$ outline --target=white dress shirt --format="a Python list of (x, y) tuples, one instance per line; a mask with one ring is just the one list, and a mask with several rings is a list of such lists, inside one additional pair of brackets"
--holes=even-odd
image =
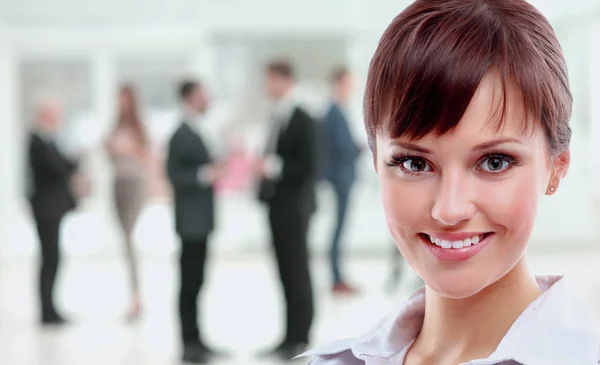
[[(526, 308), (519, 318), (515, 321), (494, 352), (486, 359), (473, 360), (463, 365), (596, 365), (600, 364), (599, 358), (600, 340), (591, 320), (577, 303), (577, 296), (569, 292), (566, 279), (558, 276), (541, 276), (536, 278), (543, 294)], [(397, 311), (382, 321), (360, 338), (338, 341), (305, 353), (300, 356), (317, 356), (308, 364), (315, 365), (402, 365), (408, 352), (422, 326), (425, 309), (425, 291), (423, 287), (418, 291)]]
[(294, 111), (297, 106), (297, 102), (292, 91), (287, 96), (275, 102), (271, 109), (268, 128), (268, 131), (273, 134), (273, 138), (268, 138), (267, 141), (268, 146), (264, 149), (268, 151), (268, 153), (265, 157), (265, 173), (267, 178), (275, 180), (280, 179), (283, 169), (283, 161), (281, 157), (276, 154), (276, 148), (278, 140), (282, 133), (288, 126)]
[[(183, 117), (184, 123), (188, 125), (192, 131), (200, 137), (210, 153), (208, 142), (204, 128), (206, 121), (206, 119), (203, 114), (194, 111), (186, 107), (183, 109)], [(213, 167), (209, 164), (204, 164), (198, 168), (196, 174), (198, 182), (203, 185), (212, 185), (215, 179)]]

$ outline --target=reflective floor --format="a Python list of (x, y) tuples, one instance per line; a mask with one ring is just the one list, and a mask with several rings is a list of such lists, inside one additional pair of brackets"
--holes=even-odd
[[(127, 305), (127, 279), (122, 262), (117, 259), (101, 260), (71, 260), (64, 265), (59, 288), (59, 302), (74, 321), (73, 325), (59, 330), (40, 329), (36, 322), (34, 282), (34, 261), (22, 260), (3, 263), (0, 276), (0, 287), (2, 299), (0, 303), (0, 364), (66, 364), (172, 364), (178, 362), (179, 352), (174, 298), (177, 284), (175, 257), (167, 258), (146, 258), (141, 265), (146, 309), (144, 319), (136, 325), (127, 325), (122, 318)], [(282, 330), (281, 300), (271, 258), (267, 254), (224, 258), (213, 256), (209, 270), (210, 274), (201, 303), (203, 327), (210, 343), (235, 352), (235, 357), (225, 364), (267, 363), (254, 358), (254, 354), (275, 344)], [(384, 295), (383, 283), (387, 268), (386, 264), (376, 260), (352, 263), (352, 271), (356, 270), (356, 281), (364, 284), (364, 295), (354, 299), (334, 299), (329, 295), (324, 264), (316, 262), (314, 266), (318, 305), (318, 315), (314, 332), (314, 342), (358, 333), (391, 307), (391, 297)], [(372, 282), (373, 286), (367, 289), (366, 284)]]
[[(123, 318), (128, 302), (128, 283), (123, 261), (118, 257), (65, 260), (58, 292), (59, 303), (74, 321), (73, 325), (59, 330), (42, 329), (37, 325), (34, 290), (35, 261), (27, 258), (3, 260), (0, 267), (0, 362), (4, 365), (145, 364), (178, 364), (180, 355), (174, 301), (177, 284), (175, 256), (147, 256), (142, 259), (143, 292), (146, 311), (142, 321), (136, 325), (126, 324)], [(203, 327), (211, 344), (234, 351), (235, 357), (222, 364), (269, 364), (253, 355), (275, 344), (282, 330), (282, 303), (271, 256), (266, 252), (237, 256), (213, 254), (210, 262), (208, 282), (204, 289), (201, 306)], [(358, 335), (408, 295), (415, 283), (414, 278), (409, 271), (395, 292), (391, 295), (383, 289), (392, 265), (389, 258), (353, 258), (347, 267), (352, 277), (363, 289), (363, 294), (355, 298), (340, 299), (330, 296), (326, 262), (317, 258), (312, 262), (318, 310), (313, 336), (314, 343)], [(600, 314), (600, 268), (597, 264), (600, 255), (582, 254), (569, 256), (565, 254), (538, 256), (531, 260), (533, 270), (544, 273), (553, 272), (565, 273), (578, 280), (574, 288), (595, 315)]]

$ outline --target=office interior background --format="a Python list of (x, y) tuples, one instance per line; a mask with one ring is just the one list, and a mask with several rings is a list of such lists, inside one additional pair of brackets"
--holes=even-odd
[[(168, 193), (158, 180), (135, 229), (135, 243), (144, 261), (142, 275), (149, 303), (155, 299), (163, 304), (150, 307), (142, 341), (132, 340), (137, 334), (107, 328), (102, 319), (111, 318), (126, 300), (127, 287), (122, 266), (122, 248), (112, 206), (111, 167), (102, 144), (114, 123), (117, 89), (122, 82), (132, 83), (140, 93), (143, 116), (157, 155), (164, 155), (165, 144), (179, 121), (176, 87), (182, 76), (196, 77), (208, 86), (213, 104), (208, 119), (217, 149), (227, 152), (234, 140), (255, 149), (264, 133), (266, 105), (262, 73), (265, 62), (277, 56), (291, 59), (297, 71), (298, 90), (304, 104), (316, 117), (322, 114), (329, 100), (329, 74), (336, 65), (347, 65), (358, 81), (350, 118), (358, 134), (366, 139), (362, 126), (362, 91), (370, 58), (385, 27), (409, 2), (405, 0), (251, 1), (229, 0), (108, 0), (97, 2), (66, 0), (0, 1), (0, 233), (0, 360), (4, 351), (12, 355), (6, 364), (39, 364), (46, 355), (58, 363), (93, 363), (84, 357), (85, 341), (96, 342), (95, 333), (106, 333), (105, 352), (93, 347), (100, 359), (125, 359), (122, 363), (165, 363), (176, 354), (176, 341), (161, 337), (160, 328), (171, 330), (169, 304), (164, 298), (174, 296), (172, 258), (178, 248)], [(557, 271), (590, 278), (582, 287), (587, 303), (600, 315), (599, 247), (600, 223), (600, 2), (596, 0), (531, 0), (553, 23), (567, 60), (574, 99), (572, 153), (572, 166), (557, 195), (543, 199), (530, 248), (535, 268), (548, 272)], [(92, 194), (62, 224), (63, 252), (68, 261), (61, 290), (64, 303), (90, 325), (57, 338), (41, 333), (37, 343), (33, 304), (33, 268), (38, 246), (26, 200), (27, 176), (25, 153), (35, 99), (47, 93), (59, 96), (66, 110), (61, 142), (67, 151), (87, 151), (84, 168), (92, 177)], [(359, 178), (344, 239), (353, 277), (367, 288), (364, 297), (346, 306), (326, 299), (316, 331), (322, 341), (345, 331), (355, 331), (381, 315), (384, 308), (399, 302), (380, 293), (393, 250), (382, 213), (377, 179), (367, 154), (360, 161)], [(214, 277), (209, 289), (226, 299), (229, 292), (251, 290), (245, 279), (272, 283), (256, 285), (263, 296), (252, 305), (263, 306), (261, 300), (274, 302), (266, 307), (278, 311), (276, 282), (271, 268), (266, 217), (250, 188), (222, 192), (218, 198), (218, 227), (212, 243)], [(310, 233), (317, 286), (327, 287), (326, 255), (333, 216), (332, 195), (327, 186), (319, 186), (319, 207)], [(241, 329), (233, 336), (211, 318), (217, 342), (232, 341), (242, 348), (268, 343), (271, 333), (247, 343), (258, 323), (248, 322), (250, 329)], [(207, 298), (214, 313), (238, 310)], [(364, 321), (340, 326), (345, 316), (364, 313)], [(95, 288), (79, 286), (76, 275), (93, 277)], [(33, 343), (39, 355), (21, 355)], [(62, 358), (71, 344), (80, 349)], [(138, 349), (128, 354), (123, 341)], [(51, 350), (53, 346), (62, 346), (63, 352)], [(221, 314), (216, 318), (237, 318)], [(349, 308), (337, 314), (336, 308)]]

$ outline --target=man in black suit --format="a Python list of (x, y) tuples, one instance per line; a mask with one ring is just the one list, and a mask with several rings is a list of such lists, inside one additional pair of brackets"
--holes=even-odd
[(60, 261), (59, 238), (60, 225), (64, 215), (75, 207), (75, 199), (71, 188), (71, 184), (77, 168), (76, 163), (70, 160), (60, 152), (55, 143), (55, 137), (60, 127), (61, 117), (61, 111), (59, 105), (55, 102), (47, 100), (38, 105), (35, 130), (30, 135), (28, 155), (32, 184), (29, 194), (29, 199), (39, 239), (41, 251), (41, 264), (39, 280), (39, 291), (41, 306), (41, 322), (45, 325), (59, 325), (64, 324), (65, 320), (55, 308), (53, 297), (54, 288)]
[(317, 174), (317, 145), (316, 126), (312, 118), (294, 102), (292, 93), (294, 83), (292, 66), (284, 61), (277, 61), (269, 64), (266, 69), (266, 90), (273, 103), (269, 128), (270, 133), (263, 157), (256, 169), (261, 179), (259, 197), (268, 207), (269, 222), (272, 238), (272, 242), (284, 291), (286, 304), (286, 335), (282, 342), (269, 354), (287, 360), (302, 352), (309, 342), (309, 333), (313, 318), (313, 296), (309, 266), (309, 254), (307, 244), (310, 218), (315, 209), (315, 186)]
[(222, 167), (214, 161), (208, 148), (206, 136), (201, 132), (204, 121), (204, 115), (208, 107), (208, 97), (203, 87), (198, 82), (186, 81), (180, 86), (180, 96), (183, 106), (183, 121), (172, 137), (169, 144), (167, 167), (168, 177), (173, 187), (176, 231), (181, 241), (179, 311), (184, 352), (183, 360), (187, 362), (205, 363), (218, 354), (206, 346), (199, 333), (197, 308), (197, 298), (204, 279), (204, 272), (209, 237), (214, 228), (214, 183), (223, 173)]

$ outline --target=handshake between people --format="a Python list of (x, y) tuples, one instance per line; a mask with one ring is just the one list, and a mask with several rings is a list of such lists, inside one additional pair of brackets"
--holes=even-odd
[(257, 177), (263, 179), (271, 179), (276, 178), (280, 175), (282, 171), (283, 165), (282, 161), (280, 157), (276, 155), (269, 155), (264, 157), (257, 160), (254, 165), (254, 172)]
[(226, 162), (222, 161), (218, 161), (211, 164), (204, 165), (199, 168), (198, 173), (198, 179), (202, 182), (208, 184), (215, 184), (226, 175), (228, 170)]
[(259, 179), (276, 180), (281, 174), (283, 170), (283, 164), (280, 158), (274, 154), (259, 158), (253, 158), (230, 156), (212, 163), (200, 166), (197, 171), (197, 177), (199, 182), (205, 185), (217, 185), (221, 187), (242, 186), (248, 186), (253, 179)]

